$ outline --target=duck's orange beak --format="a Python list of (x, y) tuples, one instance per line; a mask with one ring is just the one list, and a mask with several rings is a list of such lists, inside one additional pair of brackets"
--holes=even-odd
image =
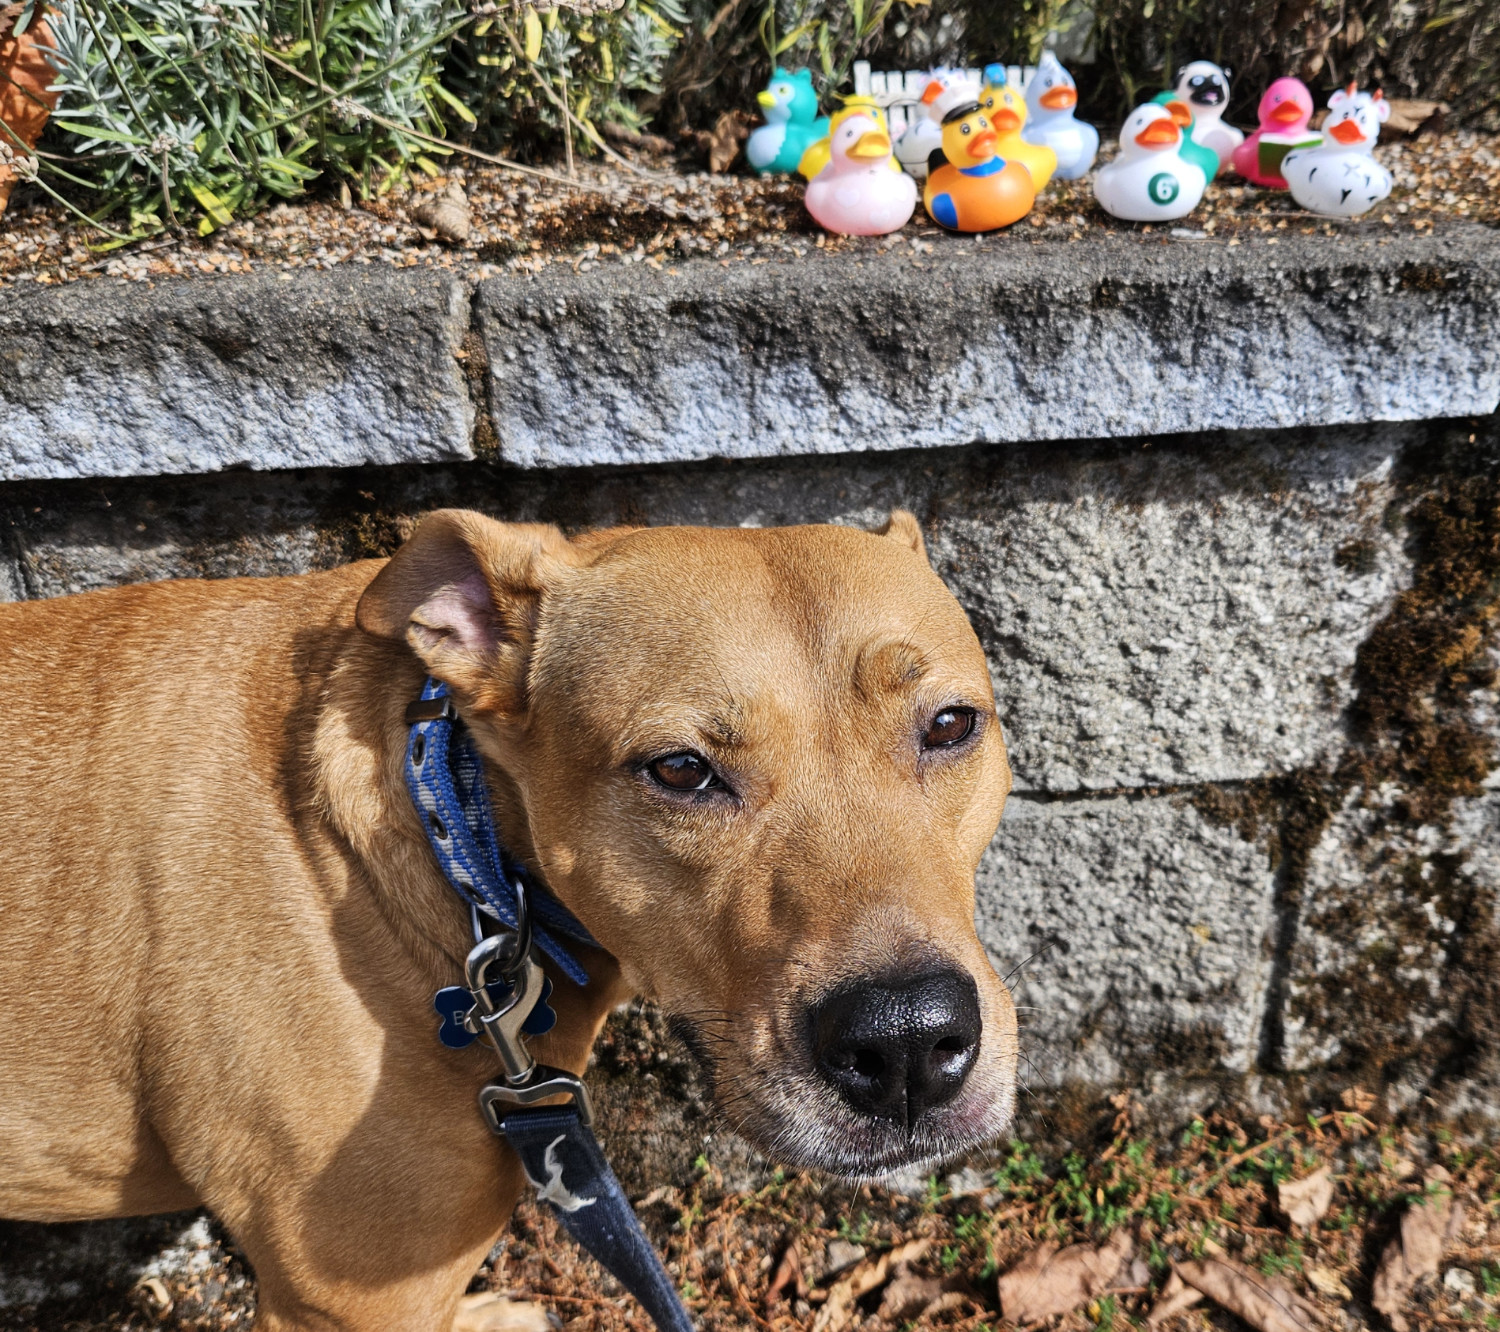
[(1295, 123), (1304, 118), (1302, 110), (1293, 102), (1289, 100), (1282, 103), (1270, 113), (1269, 119), (1277, 124), (1288, 125)]
[(1176, 124), (1171, 118), (1162, 117), (1151, 120), (1135, 137), (1135, 142), (1142, 147), (1158, 147), (1176, 144), (1180, 138), (1180, 133)]
[(967, 147), (967, 152), (969, 156), (976, 158), (985, 156), (992, 152), (997, 141), (997, 134), (992, 130), (985, 130), (972, 138)]
[(852, 158), (873, 160), (885, 157), (892, 151), (891, 140), (881, 131), (868, 131), (862, 135), (848, 151), (848, 156)]
[(1351, 119), (1345, 119), (1332, 126), (1329, 131), (1335, 140), (1344, 145), (1352, 145), (1361, 141), (1364, 136), (1357, 124)]
[(1018, 114), (1008, 107), (1001, 106), (989, 116), (994, 129), (1000, 133), (1012, 133), (1021, 127), (1022, 122)]
[(929, 105), (944, 91), (943, 85), (937, 80), (931, 80), (925, 88), (921, 97), (922, 104)]
[(1077, 101), (1076, 91), (1070, 87), (1061, 85), (1051, 88), (1040, 97), (1040, 104), (1045, 108), (1051, 110), (1060, 110), (1074, 106)]
[(1174, 99), (1163, 104), (1171, 115), (1174, 122), (1180, 127), (1185, 128), (1192, 123), (1192, 115), (1189, 107), (1182, 100)]

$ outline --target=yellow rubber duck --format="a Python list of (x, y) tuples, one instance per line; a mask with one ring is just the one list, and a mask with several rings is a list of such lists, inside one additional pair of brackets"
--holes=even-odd
[(1038, 193), (1046, 186), (1057, 169), (1057, 156), (1050, 147), (1025, 141), (1022, 132), (1029, 113), (1024, 98), (1006, 82), (989, 82), (982, 90), (979, 103), (997, 136), (996, 152), (1008, 162), (1018, 162), (1027, 169)]
[[(816, 178), (831, 161), (831, 141), (840, 124), (851, 115), (860, 114), (870, 115), (883, 128), (886, 123), (885, 114), (877, 101), (868, 97), (856, 95), (847, 97), (842, 108), (830, 118), (829, 135), (814, 142), (807, 148), (797, 166), (797, 172), (810, 182)], [(900, 173), (901, 167), (893, 156), (889, 161), (890, 168)]]
[(1030, 211), (1035, 199), (1035, 187), (1029, 171), (1017, 162), (1008, 162), (996, 153), (997, 136), (971, 90), (961, 85), (939, 98), (941, 116), (942, 148), (933, 151), (923, 199), (931, 218), (947, 229), (964, 232), (985, 232), (1012, 224)]

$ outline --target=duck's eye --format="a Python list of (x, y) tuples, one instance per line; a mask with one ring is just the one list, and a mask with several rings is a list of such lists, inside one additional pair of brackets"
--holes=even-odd
[(944, 709), (936, 714), (928, 724), (922, 739), (922, 747), (927, 750), (953, 747), (968, 739), (975, 729), (977, 714), (973, 709), (965, 707), (953, 707)]
[(724, 785), (706, 758), (691, 751), (683, 751), (658, 758), (650, 763), (647, 770), (654, 781), (663, 788), (680, 792), (703, 791)]
[(962, 134), (967, 135), (971, 133), (971, 128), (969, 124), (965, 123), (960, 126), (960, 130)]

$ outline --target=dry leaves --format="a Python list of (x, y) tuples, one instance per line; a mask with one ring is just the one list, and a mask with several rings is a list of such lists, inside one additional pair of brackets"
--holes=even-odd
[(800, 1248), (794, 1241), (785, 1250), (765, 1296), (765, 1304), (768, 1312), (785, 1299), (798, 1299), (806, 1297), (808, 1289), (802, 1266)]
[(749, 137), (751, 120), (747, 113), (738, 108), (720, 114), (705, 146), (710, 171), (715, 174), (724, 174), (735, 161), (740, 151), (740, 147)]
[(469, 201), (463, 187), (455, 182), (450, 182), (445, 188), (410, 210), (413, 221), (417, 223), (426, 239), (439, 239), (450, 244), (464, 244), (469, 240), (472, 224), (472, 216)]
[(540, 1304), (514, 1301), (493, 1292), (480, 1292), (463, 1297), (452, 1326), (453, 1332), (550, 1332), (550, 1325), (544, 1308)]
[(813, 1325), (813, 1332), (840, 1332), (854, 1323), (858, 1312), (858, 1301), (925, 1256), (931, 1248), (931, 1241), (923, 1239), (901, 1245), (881, 1255), (876, 1259), (863, 1262), (834, 1284)]
[(1134, 1242), (1127, 1230), (1117, 1230), (1103, 1246), (1075, 1245), (1059, 1250), (1055, 1244), (1046, 1243), (1031, 1251), (998, 1280), (1002, 1312), (1007, 1319), (1021, 1325), (1038, 1322), (1077, 1309), (1102, 1293), (1114, 1280), (1121, 1267), (1133, 1258)]
[[(1183, 1282), (1238, 1316), (1259, 1332), (1309, 1332), (1319, 1326), (1316, 1312), (1283, 1281), (1266, 1277), (1226, 1257), (1209, 1257), (1202, 1260), (1174, 1264), (1174, 1272)], [(1154, 1309), (1149, 1321), (1153, 1326), (1160, 1320)]]
[(1325, 1166), (1302, 1180), (1281, 1182), (1277, 1187), (1277, 1207), (1290, 1224), (1306, 1229), (1310, 1228), (1325, 1216), (1333, 1200), (1335, 1189), (1329, 1167)]
[(1204, 1297), (1203, 1292), (1185, 1283), (1175, 1268), (1166, 1282), (1156, 1303), (1146, 1317), (1147, 1327), (1153, 1328), (1200, 1302)]
[(1392, 112), (1383, 129), (1392, 134), (1413, 134), (1425, 128), (1441, 133), (1443, 120), (1450, 108), (1446, 103), (1420, 99), (1395, 98), (1388, 101)]
[(1372, 1285), (1372, 1305), (1385, 1316), (1395, 1332), (1407, 1332), (1409, 1324), (1403, 1312), (1413, 1288), (1419, 1280), (1436, 1274), (1444, 1254), (1461, 1229), (1464, 1218), (1464, 1207), (1453, 1199), (1450, 1175), (1441, 1166), (1434, 1166), (1425, 1173), (1426, 1193), (1421, 1197), (1412, 1199), (1402, 1215), (1399, 1231), (1386, 1246)]

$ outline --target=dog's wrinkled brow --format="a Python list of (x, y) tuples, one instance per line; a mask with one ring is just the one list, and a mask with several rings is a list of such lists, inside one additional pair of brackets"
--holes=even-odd
[(865, 697), (896, 691), (910, 691), (928, 673), (927, 655), (916, 645), (904, 640), (883, 640), (868, 644), (859, 653), (854, 664), (853, 683), (856, 690)]

